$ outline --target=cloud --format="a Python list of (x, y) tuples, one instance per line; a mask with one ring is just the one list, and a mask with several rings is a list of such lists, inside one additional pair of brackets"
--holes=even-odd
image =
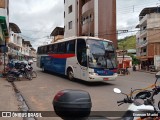
[[(49, 36), (52, 31), (55, 27), (59, 26), (63, 27), (64, 25), (64, 0), (10, 0), (10, 22), (12, 22), (18, 25), (22, 32), (22, 35), (27, 36), (26, 40), (30, 40), (33, 45), (33, 47), (36, 47), (41, 44), (45, 41), (48, 40), (47, 37), (43, 38), (45, 36)], [(142, 1), (136, 0), (127, 0), (129, 1), (123, 0), (117, 0), (117, 29), (119, 30), (123, 29), (132, 30), (138, 23), (138, 16), (140, 12), (144, 7), (155, 6), (157, 2), (158, 4), (158, 0), (140, 0)], [(124, 37), (129, 34), (123, 34)], [(42, 38), (40, 39), (34, 39), (36, 38)]]
[[(42, 0), (40, 3), (39, 0), (13, 0), (15, 1), (10, 1), (10, 22), (12, 22), (18, 25), (22, 32), (21, 34), (27, 37), (24, 37), (25, 39), (30, 40), (34, 47), (36, 48), (37, 46), (38, 45), (43, 43), (43, 41), (46, 41), (47, 37), (44, 38), (42, 37), (46, 36), (49, 36), (53, 29), (58, 26), (64, 26), (64, 1), (62, 0)], [(43, 38), (43, 39), (37, 39), (38, 38)], [(34, 39), (35, 37), (36, 39)]]

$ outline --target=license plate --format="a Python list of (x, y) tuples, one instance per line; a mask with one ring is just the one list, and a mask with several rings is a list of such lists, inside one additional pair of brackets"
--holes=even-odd
[(103, 78), (104, 82), (105, 81), (109, 80), (109, 78)]

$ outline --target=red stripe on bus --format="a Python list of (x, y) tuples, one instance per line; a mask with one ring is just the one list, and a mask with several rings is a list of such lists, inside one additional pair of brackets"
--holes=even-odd
[(74, 57), (76, 55), (74, 54), (50, 54), (48, 55), (54, 58), (67, 58)]

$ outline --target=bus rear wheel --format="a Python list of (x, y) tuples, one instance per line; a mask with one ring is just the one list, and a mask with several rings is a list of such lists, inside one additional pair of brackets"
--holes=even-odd
[(68, 69), (67, 74), (69, 80), (74, 80), (74, 74), (72, 69)]

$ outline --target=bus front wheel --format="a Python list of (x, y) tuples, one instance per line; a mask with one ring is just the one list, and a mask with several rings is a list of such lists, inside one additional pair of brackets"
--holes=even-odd
[(72, 68), (68, 69), (67, 74), (69, 80), (73, 80), (74, 78), (74, 74), (72, 69), (70, 69)]

